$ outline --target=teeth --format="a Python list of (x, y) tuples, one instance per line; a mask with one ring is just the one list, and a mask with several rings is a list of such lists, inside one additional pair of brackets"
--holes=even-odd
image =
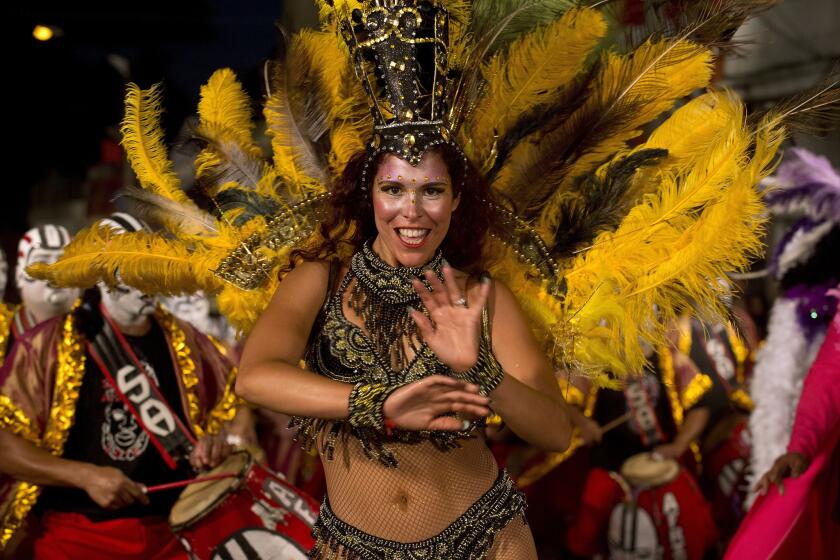
[(415, 239), (420, 239), (426, 236), (429, 230), (421, 229), (409, 229), (403, 228), (398, 230), (400, 236), (404, 238)]

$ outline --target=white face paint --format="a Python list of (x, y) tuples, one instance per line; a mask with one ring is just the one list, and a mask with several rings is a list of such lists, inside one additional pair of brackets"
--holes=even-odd
[(63, 255), (63, 249), (51, 249), (35, 247), (29, 252), (22, 262), (18, 262), (15, 279), (23, 305), (30, 311), (38, 322), (69, 312), (73, 303), (80, 295), (80, 290), (73, 288), (58, 288), (53, 286), (46, 281), (33, 278), (25, 272), (26, 268), (35, 263), (53, 264)]
[(113, 288), (100, 284), (99, 286), (102, 296), (102, 302), (107, 312), (117, 325), (124, 328), (139, 327), (147, 322), (150, 315), (154, 313), (157, 303), (156, 298), (145, 294), (120, 282)]
[(167, 297), (162, 299), (161, 303), (175, 316), (182, 320), (189, 322), (201, 332), (208, 333), (212, 327), (210, 319), (210, 301), (202, 290), (192, 294)]

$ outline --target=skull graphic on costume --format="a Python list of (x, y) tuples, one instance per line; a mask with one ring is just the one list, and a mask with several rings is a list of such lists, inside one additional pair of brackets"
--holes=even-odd
[[(102, 378), (103, 390), (104, 412), (101, 434), (101, 441), (102, 449), (108, 457), (115, 461), (134, 461), (147, 449), (149, 441), (149, 435), (145, 432), (108, 380)], [(158, 385), (158, 380), (153, 368), (146, 360), (140, 361), (149, 377)]]

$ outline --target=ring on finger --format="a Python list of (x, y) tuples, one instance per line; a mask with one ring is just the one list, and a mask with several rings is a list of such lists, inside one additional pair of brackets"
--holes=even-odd
[(468, 307), (467, 301), (465, 297), (461, 296), (455, 302), (456, 305), (458, 305), (462, 306), (466, 308)]

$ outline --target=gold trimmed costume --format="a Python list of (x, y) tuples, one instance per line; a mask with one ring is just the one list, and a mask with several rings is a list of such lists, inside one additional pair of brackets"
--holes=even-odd
[(0, 302), (0, 367), (4, 363), (9, 347), (9, 333), (10, 335), (12, 321), (16, 312), (16, 306), (11, 306)]
[[(86, 355), (83, 338), (74, 324), (73, 313), (43, 323), (19, 340), (8, 358), (0, 388), (0, 428), (20, 436), (55, 455), (61, 455), (74, 418), (77, 398), (85, 372)], [(189, 429), (197, 436), (217, 433), (224, 423), (234, 418), (239, 401), (232, 390), (236, 370), (224, 356), (219, 353), (213, 343), (187, 323), (180, 321), (159, 307), (154, 317), (162, 328), (170, 349), (186, 416), (190, 421)], [(14, 534), (36, 503), (40, 490), (37, 485), (17, 481), (4, 477), (0, 482), (0, 529), (0, 551)]]

